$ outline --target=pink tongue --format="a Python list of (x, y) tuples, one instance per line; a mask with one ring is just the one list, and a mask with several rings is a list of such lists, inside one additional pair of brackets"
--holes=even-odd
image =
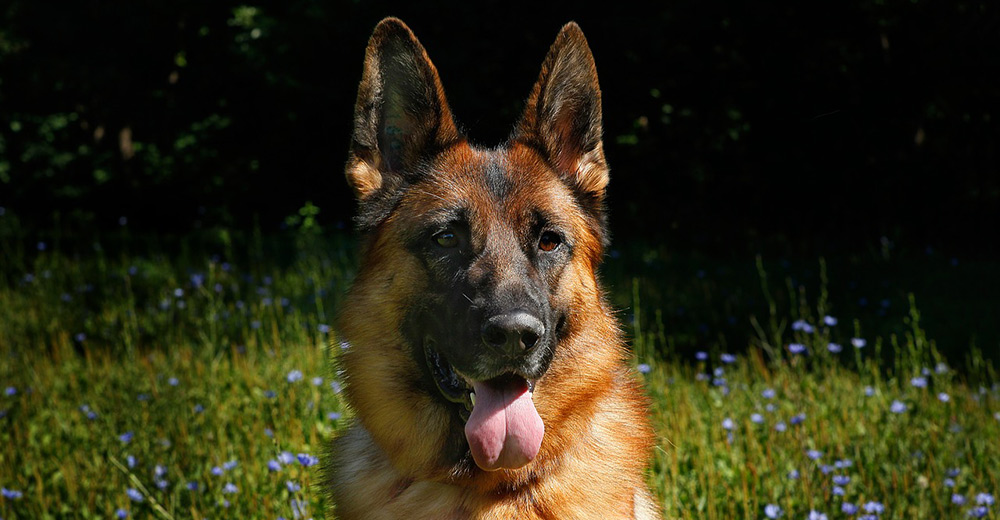
[(501, 383), (473, 382), (476, 402), (465, 427), (465, 433), (476, 463), (482, 470), (493, 471), (503, 468), (514, 469), (522, 467), (533, 459), (538, 453), (544, 432), (544, 425), (533, 404), (526, 381), (520, 379)]

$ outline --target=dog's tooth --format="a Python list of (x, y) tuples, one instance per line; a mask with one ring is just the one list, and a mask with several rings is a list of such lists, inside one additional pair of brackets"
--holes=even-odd
[(475, 393), (471, 391), (469, 395), (471, 403), (474, 408), (475, 405)]

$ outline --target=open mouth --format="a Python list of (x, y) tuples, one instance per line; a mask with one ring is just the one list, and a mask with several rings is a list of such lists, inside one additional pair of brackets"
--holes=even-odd
[(544, 425), (534, 406), (533, 397), (536, 382), (514, 373), (507, 373), (482, 381), (471, 380), (459, 374), (434, 347), (434, 341), (427, 337), (424, 343), (424, 350), (429, 369), (439, 391), (447, 400), (462, 405), (458, 412), (465, 423), (465, 434), (474, 460), (481, 469), (488, 471), (519, 468), (532, 461), (539, 451), (544, 431)]
[(474, 394), (472, 386), (465, 378), (459, 376), (452, 366), (434, 347), (434, 341), (427, 337), (424, 341), (424, 351), (428, 367), (439, 391), (446, 400), (464, 406), (459, 411), (463, 421), (467, 421), (474, 405)]

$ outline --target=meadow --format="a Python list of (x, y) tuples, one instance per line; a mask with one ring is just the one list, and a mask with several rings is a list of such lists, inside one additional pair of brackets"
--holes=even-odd
[[(0, 513), (2, 519), (95, 518), (322, 518), (331, 507), (319, 486), (319, 464), (326, 442), (351, 420), (333, 364), (338, 351), (334, 315), (356, 266), (355, 243), (347, 236), (236, 237), (222, 230), (176, 240), (120, 234), (82, 245), (59, 236), (27, 237), (8, 228), (0, 236)], [(991, 363), (973, 345), (959, 358), (943, 355), (922, 327), (919, 306), (911, 294), (877, 306), (869, 315), (848, 315), (857, 306), (831, 298), (829, 288), (846, 282), (830, 278), (822, 258), (803, 271), (749, 257), (736, 268), (748, 274), (727, 282), (724, 268), (702, 268), (697, 257), (677, 257), (642, 246), (610, 253), (604, 277), (632, 343), (636, 369), (646, 381), (658, 440), (648, 481), (672, 518), (745, 519), (768, 518), (995, 518), (1000, 484), (1000, 388)], [(878, 254), (862, 261), (859, 270), (877, 270)]]

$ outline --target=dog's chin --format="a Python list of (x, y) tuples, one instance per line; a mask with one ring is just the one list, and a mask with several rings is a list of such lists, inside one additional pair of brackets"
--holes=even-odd
[(533, 395), (537, 379), (527, 377), (519, 370), (502, 371), (480, 379), (471, 378), (458, 371), (435, 346), (434, 339), (427, 337), (423, 343), (423, 349), (430, 374), (439, 392), (446, 401), (453, 403), (464, 424), (464, 433), (476, 465), (483, 470), (515, 469), (530, 463), (538, 453), (544, 431), (544, 425), (534, 406)]

